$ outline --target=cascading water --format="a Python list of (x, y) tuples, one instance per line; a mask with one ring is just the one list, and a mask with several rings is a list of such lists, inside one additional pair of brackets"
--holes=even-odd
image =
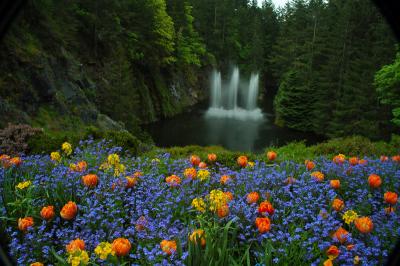
[[(211, 94), (210, 107), (206, 113), (206, 117), (234, 118), (244, 120), (259, 120), (263, 118), (263, 114), (259, 108), (257, 108), (257, 103), (259, 83), (259, 73), (252, 73), (249, 82), (247, 82), (248, 86), (240, 86), (240, 84), (247, 84), (240, 81), (240, 75), (238, 67), (234, 67), (228, 82), (222, 82), (221, 72), (217, 70), (214, 70), (211, 76)], [(239, 92), (242, 91), (240, 99), (244, 106), (238, 106), (239, 98)]]
[(219, 71), (215, 70), (214, 69), (212, 74), (211, 81), (211, 108), (217, 108), (221, 107), (221, 91), (222, 87), (221, 74)]
[(253, 110), (257, 108), (257, 100), (258, 94), (259, 78), (259, 74), (252, 73), (251, 76), (249, 83), (248, 95), (247, 100), (246, 109), (249, 110)]
[(239, 84), (239, 71), (238, 67), (235, 67), (232, 74), (229, 84), (228, 89), (228, 109), (231, 109), (236, 110), (237, 108), (237, 103)]

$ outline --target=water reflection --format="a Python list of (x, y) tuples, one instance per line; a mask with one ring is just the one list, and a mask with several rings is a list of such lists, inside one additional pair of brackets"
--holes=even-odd
[(255, 150), (255, 141), (259, 138), (259, 134), (260, 126), (265, 123), (265, 119), (238, 119), (226, 117), (210, 116), (204, 116), (206, 137), (211, 144), (223, 146), (233, 150), (242, 150), (251, 151)]
[(238, 117), (208, 116), (204, 106), (198, 108), (191, 112), (179, 115), (171, 119), (164, 120), (145, 126), (145, 127), (154, 140), (157, 146), (162, 147), (193, 145), (209, 146), (210, 145), (219, 145), (231, 150), (261, 152), (267, 147), (273, 145), (283, 145), (290, 141), (299, 140), (307, 140), (308, 143), (314, 143), (321, 139), (312, 134), (300, 132), (278, 127), (273, 124), (273, 117), (266, 113), (262, 119), (255, 120), (246, 118), (242, 119), (238, 119)]

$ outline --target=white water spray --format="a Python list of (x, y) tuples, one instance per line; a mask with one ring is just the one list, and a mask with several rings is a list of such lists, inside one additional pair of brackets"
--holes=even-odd
[[(210, 107), (206, 114), (206, 117), (231, 118), (243, 120), (259, 120), (263, 118), (263, 115), (261, 109), (257, 108), (257, 102), (259, 87), (259, 73), (252, 73), (250, 79), (246, 88), (239, 88), (240, 84), (243, 84), (240, 79), (240, 75), (238, 67), (234, 67), (228, 83), (223, 83), (221, 77), (220, 71), (214, 70), (211, 76), (211, 96)], [(245, 106), (238, 106), (239, 90), (246, 90), (241, 95), (242, 97), (241, 102), (243, 102)]]
[(257, 101), (259, 86), (259, 74), (252, 73), (251, 76), (249, 83), (248, 94), (246, 108), (248, 110), (253, 110), (257, 108)]
[(214, 69), (212, 74), (211, 81), (211, 108), (220, 108), (221, 106), (221, 93), (222, 85), (221, 74), (219, 71), (215, 70)]

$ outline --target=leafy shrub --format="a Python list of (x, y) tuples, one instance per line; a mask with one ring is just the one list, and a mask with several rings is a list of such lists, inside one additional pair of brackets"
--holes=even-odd
[(66, 132), (51, 132), (47, 131), (35, 136), (30, 139), (28, 144), (30, 153), (32, 154), (49, 153), (53, 151), (58, 150), (60, 146), (63, 142), (70, 142), (73, 146), (77, 146), (80, 140), (85, 139), (92, 138), (95, 140), (107, 139), (112, 141), (112, 145), (123, 147), (133, 155), (137, 155), (139, 151), (144, 149), (148, 149), (148, 147), (140, 142), (137, 138), (127, 131), (103, 131), (98, 129), (94, 127), (90, 127), (86, 129), (84, 133)]
[(38, 128), (34, 128), (28, 125), (21, 124), (17, 125), (12, 124), (8, 124), (8, 126), (0, 131), (0, 153), (5, 153), (11, 155), (15, 155), (28, 152), (28, 139), (33, 136), (40, 134), (42, 130)]
[(46, 153), (46, 154), (59, 149), (59, 148), (63, 142), (68, 142), (75, 146), (78, 144), (80, 139), (81, 139), (82, 135), (72, 132), (53, 132), (45, 131), (40, 134), (36, 135), (29, 139), (28, 143), (29, 149), (29, 154), (39, 154)]
[(350, 137), (333, 139), (328, 141), (311, 147), (311, 149), (315, 155), (335, 155), (341, 153), (350, 156), (365, 156), (380, 155), (384, 154), (389, 155), (396, 153), (396, 149), (389, 144), (385, 142), (372, 142), (367, 138), (359, 136), (354, 136)]
[(184, 158), (188, 158), (194, 154), (198, 155), (201, 159), (203, 161), (207, 162), (207, 155), (211, 153), (216, 153), (218, 160), (218, 162), (226, 166), (232, 167), (236, 166), (236, 160), (239, 156), (243, 155), (247, 156), (250, 161), (253, 161), (259, 157), (255, 154), (246, 152), (232, 151), (227, 150), (220, 146), (209, 146), (205, 147), (194, 145), (191, 145), (182, 147), (160, 148), (154, 149), (148, 153), (142, 154), (145, 156), (154, 157), (158, 155), (156, 154), (169, 153), (173, 159)]

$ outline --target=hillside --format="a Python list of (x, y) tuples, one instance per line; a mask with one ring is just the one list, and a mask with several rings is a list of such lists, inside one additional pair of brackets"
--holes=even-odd
[[(83, 125), (94, 125), (101, 129), (119, 129), (126, 128), (132, 131), (137, 130), (139, 124), (153, 121), (179, 113), (186, 107), (204, 99), (206, 93), (205, 76), (207, 61), (203, 59), (205, 52), (199, 39), (197, 50), (183, 46), (176, 38), (177, 31), (185, 38), (192, 38), (191, 46), (198, 39), (195, 31), (182, 31), (182, 27), (191, 27), (190, 9), (184, 10), (189, 19), (181, 24), (173, 22), (166, 12), (165, 1), (123, 1), (111, 4), (106, 1), (97, 1), (90, 4), (85, 1), (76, 1), (67, 5), (66, 1), (29, 1), (1, 44), (0, 61), (0, 110), (4, 115), (0, 127), (4, 126), (9, 122), (27, 123), (53, 130), (81, 129)], [(180, 55), (180, 49), (186, 49), (186, 54)]]

